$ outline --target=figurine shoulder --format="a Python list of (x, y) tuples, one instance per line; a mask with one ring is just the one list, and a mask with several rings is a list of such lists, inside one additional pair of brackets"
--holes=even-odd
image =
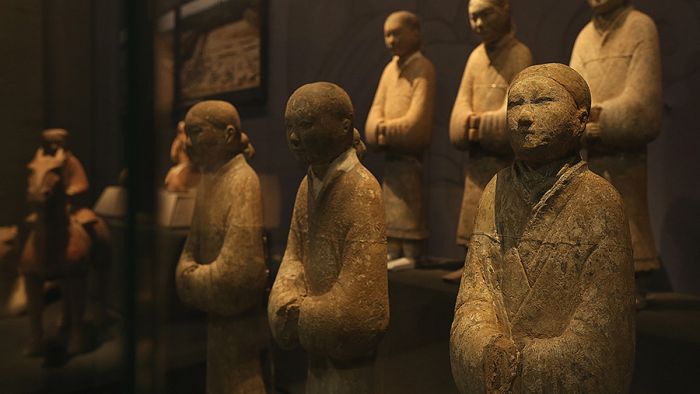
[(475, 47), (472, 51), (469, 56), (467, 62), (467, 67), (473, 66), (478, 63), (482, 63), (488, 61), (484, 42)]
[(424, 54), (420, 53), (422, 54), (416, 59), (416, 66), (422, 73), (427, 74), (433, 76), (435, 75), (435, 68), (431, 60), (427, 58)]
[(658, 37), (658, 33), (656, 25), (652, 18), (646, 14), (634, 9), (627, 15), (623, 28), (641, 39), (656, 38)]
[(616, 227), (622, 227), (626, 228), (628, 222), (626, 220), (624, 203), (622, 197), (612, 184), (605, 179), (589, 170), (585, 170), (581, 175), (581, 183), (576, 193), (581, 211), (587, 214), (590, 212), (598, 212), (598, 216), (605, 222), (601, 228), (605, 230)]
[(357, 191), (358, 194), (365, 198), (369, 198), (372, 200), (382, 200), (382, 193), (380, 184), (370, 171), (359, 162), (352, 170), (348, 172), (346, 178), (348, 182), (352, 184), (352, 188)]
[(514, 42), (510, 49), (509, 59), (520, 64), (524, 68), (530, 66), (533, 62), (533, 58), (532, 53), (528, 46), (516, 39), (514, 39)]

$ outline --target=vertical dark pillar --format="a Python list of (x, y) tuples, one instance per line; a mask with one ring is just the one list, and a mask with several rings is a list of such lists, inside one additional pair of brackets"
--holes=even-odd
[(137, 295), (141, 294), (140, 289), (150, 289), (148, 278), (137, 276), (142, 264), (152, 264), (152, 240), (150, 236), (154, 214), (154, 184), (152, 156), (154, 151), (153, 114), (153, 32), (152, 2), (148, 0), (126, 0), (126, 33), (127, 47), (126, 68), (127, 82), (125, 136), (126, 163), (129, 172), (127, 185), (129, 190), (127, 224), (127, 256), (124, 266), (127, 286), (125, 304), (125, 333), (127, 348), (127, 373), (124, 380), (126, 392), (153, 392), (153, 364), (150, 360), (152, 356), (148, 349), (153, 347), (154, 341), (149, 328), (148, 314), (142, 316), (142, 307), (137, 302)]

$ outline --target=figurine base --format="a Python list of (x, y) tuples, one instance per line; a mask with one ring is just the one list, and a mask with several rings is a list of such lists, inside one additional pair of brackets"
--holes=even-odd
[(416, 265), (416, 260), (411, 258), (402, 257), (397, 259), (392, 260), (387, 263), (387, 269), (390, 271), (397, 271), (411, 269), (415, 269)]
[(171, 192), (164, 190), (159, 191), (158, 206), (158, 224), (163, 227), (174, 228), (190, 227), (195, 204), (196, 190), (193, 189), (186, 192)]

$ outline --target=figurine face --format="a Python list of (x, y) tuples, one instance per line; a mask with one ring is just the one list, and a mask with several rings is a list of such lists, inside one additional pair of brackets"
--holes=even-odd
[(388, 17), (384, 26), (385, 45), (394, 56), (403, 57), (417, 50), (420, 42), (419, 32), (410, 26), (402, 19), (400, 15), (393, 14)]
[(487, 43), (495, 41), (510, 31), (510, 13), (507, 6), (500, 7), (487, 0), (471, 0), (468, 7), (470, 26), (475, 33), (480, 36), (483, 41)]
[(53, 156), (58, 150), (59, 149), (63, 148), (63, 141), (59, 140), (51, 139), (47, 140), (42, 141), (42, 148), (45, 154)]
[(352, 125), (350, 119), (343, 119), (330, 112), (321, 110), (312, 106), (314, 105), (301, 99), (289, 103), (285, 114), (285, 118), (288, 146), (299, 161), (305, 165), (320, 165), (329, 163), (350, 147), (347, 136), (352, 131)]
[(589, 5), (595, 14), (604, 14), (614, 10), (619, 7), (625, 4), (627, 0), (586, 0)]
[(44, 203), (51, 198), (56, 191), (61, 181), (60, 171), (66, 159), (65, 153), (62, 148), (58, 148), (53, 154), (48, 154), (42, 149), (38, 150), (33, 160), (27, 165), (30, 172), (27, 182), (27, 201), (33, 205), (39, 205)]
[(233, 127), (229, 125), (224, 129), (217, 128), (209, 122), (197, 116), (192, 116), (188, 118), (185, 126), (187, 137), (186, 148), (193, 162), (205, 171), (214, 171), (222, 165), (231, 157), (232, 147), (232, 141), (235, 137), (236, 131)]
[(571, 95), (563, 86), (551, 79), (543, 76), (534, 76), (516, 82), (510, 89), (508, 96), (507, 121), (509, 132), (510, 142), (517, 158), (526, 162), (537, 163), (547, 163), (565, 157), (578, 148), (580, 135), (584, 129), (588, 114), (585, 110), (579, 109)]

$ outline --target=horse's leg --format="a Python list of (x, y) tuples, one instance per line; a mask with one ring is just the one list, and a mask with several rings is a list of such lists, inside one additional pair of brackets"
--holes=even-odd
[(25, 280), (24, 275), (18, 275), (15, 280), (12, 286), (11, 295), (9, 300), (7, 304), (8, 313), (13, 316), (18, 316), (22, 314), (26, 311), (27, 307), (27, 292), (25, 284)]
[(43, 326), (42, 322), (43, 306), (43, 280), (37, 275), (30, 274), (25, 276), (25, 286), (27, 298), (27, 303), (30, 326), (30, 339), (25, 353), (31, 356), (40, 355), (43, 350)]
[(89, 346), (86, 336), (84, 321), (86, 298), (86, 275), (72, 275), (63, 279), (62, 283), (66, 293), (65, 300), (68, 306), (67, 325), (67, 352), (70, 354), (77, 354), (86, 351)]

